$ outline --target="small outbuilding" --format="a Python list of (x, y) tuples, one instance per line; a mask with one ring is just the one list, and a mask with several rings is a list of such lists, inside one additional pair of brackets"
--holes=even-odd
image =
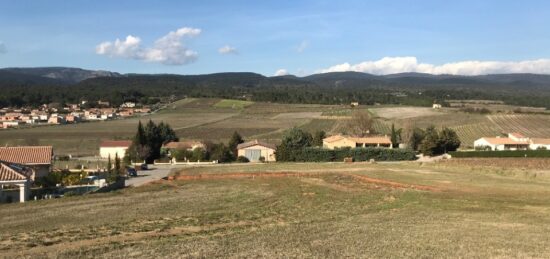
[(133, 141), (125, 140), (110, 140), (106, 141), (102, 141), (100, 145), (100, 157), (105, 159), (109, 158), (114, 159), (117, 154), (119, 156), (118, 157), (122, 159), (125, 155), (127, 150), (131, 145)]
[(243, 156), (247, 158), (250, 162), (256, 162), (261, 161), (262, 156), (265, 162), (275, 162), (276, 160), (275, 153), (276, 149), (275, 145), (256, 140), (242, 143), (237, 146), (238, 156)]

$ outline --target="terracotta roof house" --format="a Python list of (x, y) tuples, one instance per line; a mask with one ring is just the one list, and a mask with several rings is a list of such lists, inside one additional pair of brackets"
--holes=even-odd
[(118, 154), (118, 157), (122, 159), (125, 155), (127, 150), (131, 145), (133, 141), (127, 140), (105, 140), (100, 143), (100, 148), (99, 152), (101, 158), (105, 158), (105, 159), (109, 158), (114, 159)]
[(550, 139), (546, 138), (529, 138), (519, 133), (509, 133), (507, 137), (485, 137), (478, 139), (474, 141), (474, 147), (481, 149), (488, 149), (496, 151), (503, 150), (527, 150), (546, 149), (550, 150)]
[(276, 161), (275, 153), (276, 149), (275, 145), (257, 140), (253, 140), (248, 142), (242, 143), (237, 146), (237, 152), (238, 156), (242, 156), (247, 157), (249, 161), (253, 162), (257, 162), (261, 160), (260, 158), (263, 157), (265, 162), (272, 162)]
[(19, 191), (18, 198), (21, 203), (27, 200), (29, 195), (29, 188), (31, 180), (31, 175), (33, 175), (33, 170), (29, 168), (23, 166), (13, 165), (7, 164), (9, 163), (0, 162), (0, 203), (6, 202), (11, 198), (7, 194), (3, 192), (4, 186), (19, 186)]
[(53, 154), (53, 150), (52, 146), (23, 146), (19, 147), (0, 147), (0, 161), (9, 163), (18, 164), (31, 168), (33, 171), (32, 175), (30, 176), (33, 181), (37, 178), (47, 176), (51, 170)]
[(386, 136), (359, 137), (346, 136), (342, 135), (335, 135), (323, 139), (323, 147), (330, 149), (348, 147), (352, 148), (361, 147), (379, 147), (392, 148), (392, 144), (390, 138)]

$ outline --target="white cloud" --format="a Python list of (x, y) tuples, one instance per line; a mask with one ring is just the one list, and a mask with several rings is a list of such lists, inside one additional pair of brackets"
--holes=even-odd
[(218, 52), (221, 54), (238, 54), (238, 52), (236, 48), (228, 45), (226, 45), (218, 49)]
[(309, 48), (309, 42), (305, 40), (303, 41), (296, 47), (296, 50), (298, 53), (302, 53), (308, 46)]
[(275, 72), (274, 76), (282, 76), (289, 75), (288, 71), (285, 69), (279, 69)]
[(111, 57), (132, 58), (130, 59), (142, 60), (150, 62), (156, 62), (168, 65), (181, 65), (193, 62), (198, 58), (198, 53), (187, 48), (183, 42), (184, 38), (191, 38), (197, 36), (201, 33), (200, 29), (184, 27), (175, 31), (171, 31), (166, 35), (156, 40), (152, 47), (147, 48), (141, 47), (141, 39), (132, 35), (128, 35), (125, 40), (116, 39), (114, 42), (106, 41), (96, 46), (96, 53), (100, 55), (105, 55)]
[(7, 49), (4, 43), (0, 41), (0, 54), (6, 53), (7, 51)]
[(527, 73), (550, 74), (550, 59), (543, 59), (520, 61), (510, 61), (506, 62), (498, 61), (465, 61), (448, 63), (441, 65), (437, 65), (426, 63), (419, 63), (416, 57), (386, 57), (375, 61), (367, 61), (356, 64), (343, 63), (324, 69), (317, 71), (321, 73), (334, 72), (351, 71), (362, 72), (380, 75), (408, 72), (412, 72), (436, 74), (469, 75), (497, 74), (508, 73)]

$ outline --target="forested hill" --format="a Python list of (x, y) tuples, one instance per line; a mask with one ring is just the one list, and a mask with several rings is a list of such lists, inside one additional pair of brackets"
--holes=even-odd
[(267, 77), (256, 73), (221, 73), (201, 75), (139, 74), (121, 74), (105, 71), (95, 71), (70, 68), (11, 68), (0, 70), (0, 87), (3, 93), (0, 97), (0, 106), (36, 105), (53, 102), (75, 102), (84, 98), (89, 100), (106, 99), (116, 104), (128, 100), (137, 100), (150, 97), (169, 96), (244, 98), (260, 101), (299, 103), (343, 104), (355, 101), (367, 104), (379, 103), (387, 104), (430, 105), (435, 101), (439, 102), (446, 99), (479, 99), (502, 100), (511, 104), (546, 107), (550, 108), (550, 75), (522, 74), (508, 74), (473, 76), (436, 75), (416, 73), (403, 73), (382, 76), (355, 72), (343, 72), (316, 74), (304, 77), (288, 76)]

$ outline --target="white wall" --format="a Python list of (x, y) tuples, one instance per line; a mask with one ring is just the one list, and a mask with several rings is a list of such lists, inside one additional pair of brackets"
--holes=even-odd
[(125, 147), (100, 147), (100, 157), (103, 158), (107, 159), (109, 156), (110, 154), (110, 158), (114, 161), (116, 153), (118, 156), (121, 160), (125, 155), (126, 151), (129, 148)]

